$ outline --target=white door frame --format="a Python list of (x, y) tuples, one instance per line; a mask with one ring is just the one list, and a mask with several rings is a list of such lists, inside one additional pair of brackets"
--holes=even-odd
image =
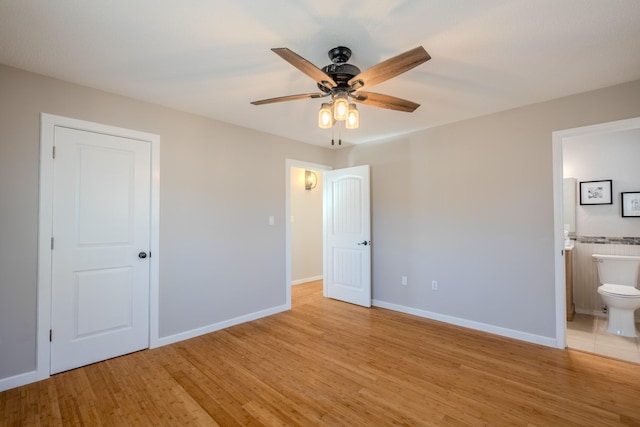
[(40, 155), (38, 257), (37, 292), (37, 342), (36, 381), (50, 377), (50, 352), (49, 331), (51, 327), (52, 258), (51, 249), (53, 201), (53, 161), (54, 131), (56, 126), (112, 135), (149, 142), (151, 146), (151, 164), (150, 249), (151, 255), (150, 259), (149, 348), (159, 347), (159, 219), (160, 137), (157, 135), (54, 115), (41, 112)]
[(562, 349), (566, 348), (566, 292), (564, 250), (564, 222), (563, 199), (563, 169), (562, 146), (564, 138), (608, 133), (640, 128), (640, 117), (628, 119), (581, 127), (552, 132), (553, 181), (554, 219), (554, 230), (555, 264), (556, 337), (556, 347)]
[[(285, 159), (285, 235), (285, 281), (286, 295), (285, 300), (286, 310), (291, 310), (291, 241), (292, 237), (291, 232), (291, 169), (293, 167), (319, 171), (331, 170), (331, 166), (290, 159)], [(326, 290), (323, 283), (323, 293), (326, 297)], [(325, 203), (323, 199), (323, 205)], [(324, 234), (324, 225), (323, 232)], [(323, 240), (324, 243), (324, 235)]]

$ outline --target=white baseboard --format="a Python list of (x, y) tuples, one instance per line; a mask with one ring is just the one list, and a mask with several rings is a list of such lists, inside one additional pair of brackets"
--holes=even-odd
[[(603, 318), (607, 318), (608, 315), (600, 310), (594, 310), (584, 309), (576, 307), (575, 310), (576, 313), (581, 314), (590, 315), (596, 317)], [(634, 317), (636, 323), (640, 323), (640, 311), (637, 311)]]
[(21, 386), (36, 382), (42, 379), (38, 374), (37, 371), (33, 371), (25, 373), (6, 378), (0, 379), (0, 392)]
[(372, 304), (377, 307), (388, 309), (438, 321), (468, 328), (519, 340), (550, 347), (557, 348), (557, 340), (553, 338), (536, 335), (510, 329), (473, 321), (414, 308), (399, 305), (373, 299)]
[(286, 305), (282, 305), (241, 316), (217, 323), (201, 327), (195, 329), (164, 337), (159, 338), (157, 347), (163, 346), (199, 336), (229, 327), (261, 318), (285, 311), (290, 308)]
[(606, 318), (607, 314), (602, 312), (601, 310), (594, 310), (584, 309), (576, 307), (575, 309), (575, 313), (579, 314), (583, 314), (597, 317)]
[[(269, 316), (289, 309), (288, 305), (283, 305), (241, 316), (221, 322), (209, 325), (166, 337), (159, 338), (156, 346), (149, 348), (154, 348), (170, 344), (219, 330), (242, 323)], [(0, 379), (0, 392), (42, 380), (48, 378), (48, 376), (41, 376), (36, 370), (22, 374), (16, 375), (11, 377)]]
[(292, 280), (291, 283), (292, 286), (314, 281), (321, 280), (323, 279), (323, 275), (318, 275), (320, 276), (315, 276), (307, 278), (295, 280)]
[[(522, 332), (441, 314), (419, 309), (408, 307), (377, 300), (373, 300), (372, 304), (377, 307), (383, 308), (456, 325), (537, 344), (557, 348), (556, 339)], [(224, 321), (158, 339), (158, 347), (174, 343), (254, 320), (289, 310), (287, 304), (248, 314)], [(0, 379), (0, 392), (41, 380), (35, 371)]]

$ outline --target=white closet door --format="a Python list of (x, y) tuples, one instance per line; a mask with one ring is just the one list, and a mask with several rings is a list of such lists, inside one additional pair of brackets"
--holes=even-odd
[(52, 309), (51, 374), (56, 373), (149, 347), (149, 279), (151, 146), (148, 142), (56, 126), (55, 136), (52, 273)]

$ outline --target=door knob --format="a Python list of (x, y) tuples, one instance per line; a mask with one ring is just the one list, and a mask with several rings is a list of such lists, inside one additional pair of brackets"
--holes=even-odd
[(146, 258), (147, 257), (147, 253), (145, 252), (140, 252), (138, 255), (139, 258), (142, 259)]
[(365, 241), (358, 243), (358, 245), (363, 245), (365, 246), (370, 245), (370, 241), (365, 240)]

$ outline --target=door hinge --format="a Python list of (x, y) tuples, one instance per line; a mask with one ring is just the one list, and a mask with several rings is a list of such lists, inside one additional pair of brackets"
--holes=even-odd
[(54, 160), (56, 156), (56, 148), (54, 145), (52, 148), (52, 156)]
[(55, 249), (54, 248), (54, 239), (55, 238), (51, 237), (51, 250)]
[(49, 341), (52, 342), (52, 329), (50, 329), (49, 334)]

